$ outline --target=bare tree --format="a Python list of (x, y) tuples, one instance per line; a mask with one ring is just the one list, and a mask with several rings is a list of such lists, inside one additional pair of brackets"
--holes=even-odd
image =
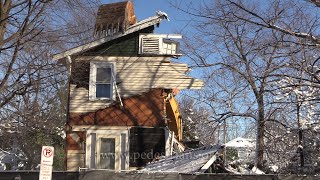
[[(283, 40), (292, 43), (291, 46), (297, 45), (301, 49), (293, 49), (293, 51), (304, 51), (307, 49), (310, 51), (314, 50), (314, 57), (308, 59), (307, 65), (303, 68), (310, 77), (309, 79), (318, 84), (319, 84), (319, 58), (318, 51), (320, 42), (319, 33), (320, 24), (316, 14), (315, 13), (319, 7), (319, 1), (315, 0), (305, 1), (301, 0), (289, 1), (280, 1), (276, 0), (266, 5), (270, 7), (263, 10), (257, 6), (241, 1), (227, 0), (222, 2), (227, 8), (234, 9), (229, 13), (235, 20), (249, 23), (258, 27), (265, 29), (271, 29), (292, 37)], [(296, 60), (295, 65), (299, 67), (301, 62)], [(300, 77), (293, 77), (298, 79)]]
[(217, 136), (216, 129), (220, 127), (220, 123), (213, 121), (211, 121), (211, 114), (209, 109), (205, 107), (199, 106), (199, 104), (197, 104), (196, 100), (189, 95), (185, 93), (186, 94), (182, 94), (182, 98), (179, 99), (179, 105), (181, 112), (181, 113), (183, 120), (183, 136), (182, 136), (184, 141), (199, 141), (200, 144), (214, 144), (217, 140)]
[[(93, 29), (93, 19), (96, 7), (92, 5), (94, 3), (88, 3), (80, 1), (58, 1), (60, 2), (32, 0), (28, 1), (15, 1), (9, 0), (0, 2), (0, 67), (1, 71), (0, 92), (1, 97), (0, 108), (9, 103), (12, 99), (18, 95), (25, 95), (35, 83), (35, 77), (41, 70), (50, 68), (53, 62), (48, 61), (48, 54), (64, 49), (64, 48), (76, 45), (92, 40), (92, 34), (90, 30)], [(39, 64), (33, 63), (35, 60)], [(90, 21), (91, 25), (87, 25)]]
[[(266, 132), (266, 122), (271, 121), (286, 128), (286, 124), (281, 122), (281, 119), (276, 118), (280, 112), (277, 106), (272, 103), (274, 96), (272, 90), (273, 82), (277, 81), (283, 77), (291, 75), (295, 68), (293, 65), (298, 63), (291, 61), (290, 57), (300, 53), (307, 41), (293, 47), (291, 43), (295, 41), (295, 37), (282, 32), (275, 28), (264, 28), (256, 23), (250, 22), (259, 18), (252, 18), (252, 14), (240, 9), (231, 1), (217, 1), (213, 3), (204, 4), (198, 9), (181, 9), (196, 18), (193, 24), (195, 32), (185, 35), (190, 38), (184, 43), (187, 49), (186, 53), (194, 63), (194, 67), (204, 67), (211, 73), (207, 78), (215, 84), (213, 96), (209, 97), (207, 92), (200, 100), (215, 104), (213, 111), (221, 110), (215, 114), (215, 118), (220, 120), (229, 119), (232, 117), (240, 117), (243, 119), (253, 119), (256, 123), (256, 139), (257, 143), (256, 150), (256, 164), (260, 169), (264, 163), (265, 142)], [(281, 13), (281, 8), (278, 12), (276, 1), (265, 6), (264, 12), (268, 12), (268, 16), (272, 16)], [(233, 108), (226, 102), (224, 108), (220, 108), (223, 100), (233, 103)], [(250, 7), (258, 9), (258, 4), (250, 3)], [(240, 5), (242, 1), (237, 1)], [(216, 95), (220, 93), (220, 97)], [(258, 12), (263, 11), (259, 9)]]
[[(19, 133), (12, 134), (8, 133), (6, 135), (10, 140), (18, 137), (19, 143), (15, 149), (19, 150), (27, 157), (28, 161), (27, 169), (34, 168), (39, 162), (39, 156), (42, 145), (46, 144), (63, 146), (63, 141), (60, 135), (63, 130), (65, 121), (66, 97), (64, 97), (66, 90), (66, 68), (52, 61), (49, 55), (86, 42), (93, 40), (93, 26), (95, 14), (98, 6), (98, 1), (75, 0), (61, 1), (24, 0), (18, 1), (7, 0), (5, 1), (0, 1), (0, 120), (0, 124), (4, 125), (11, 124), (16, 124), (13, 130)], [(2, 143), (1, 148), (8, 149), (13, 148), (11, 143)]]

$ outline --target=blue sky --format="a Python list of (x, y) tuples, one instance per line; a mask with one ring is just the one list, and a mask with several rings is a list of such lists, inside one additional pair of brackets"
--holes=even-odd
[[(152, 16), (156, 15), (156, 12), (159, 11), (166, 12), (169, 17), (169, 21), (165, 20), (165, 19), (161, 21), (160, 26), (155, 28), (155, 33), (168, 34), (181, 34), (186, 33), (187, 29), (192, 31), (192, 27), (186, 25), (191, 21), (191, 17), (187, 14), (179, 10), (170, 3), (179, 3), (181, 8), (185, 9), (186, 4), (192, 3), (192, 8), (198, 5), (205, 0), (196, 0), (198, 1), (190, 0), (130, 0), (134, 5), (134, 9), (138, 22)], [(110, 3), (121, 2), (125, 0), (102, 0), (103, 5), (104, 4)], [(177, 61), (184, 63), (188, 63), (186, 56), (181, 56)], [(189, 74), (195, 76), (195, 74), (199, 74), (199, 72), (196, 73), (192, 72)]]
[[(140, 21), (147, 18), (155, 15), (157, 11), (161, 11), (167, 13), (169, 17), (170, 21), (166, 21), (166, 20), (162, 21), (159, 28), (155, 28), (157, 33), (162, 33), (171, 34), (175, 33), (182, 29), (185, 25), (186, 24), (184, 20), (186, 16), (186, 15), (172, 6), (169, 2), (169, 0), (131, 0), (132, 3), (133, 1), (135, 13), (137, 17), (138, 21)], [(101, 2), (105, 4), (109, 3), (120, 2), (124, 0), (104, 0)]]
[[(191, 8), (195, 8), (205, 1), (209, 2), (213, 0), (131, 0), (132, 3), (133, 1), (135, 13), (139, 22), (142, 20), (155, 15), (158, 10), (162, 11), (168, 14), (170, 21), (163, 20), (160, 25), (160, 27), (155, 29), (156, 33), (171, 34), (177, 33), (183, 31), (184, 33), (192, 31), (192, 26), (188, 26), (188, 25), (192, 19), (189, 15), (183, 12), (172, 6), (169, 2), (177, 2), (181, 3), (181, 8), (186, 9), (186, 6), (190, 5)], [(243, 124), (252, 121), (243, 121), (232, 121), (233, 125), (238, 128), (237, 130), (242, 132), (244, 130)], [(189, 75), (201, 79), (202, 73), (201, 69), (193, 69)], [(177, 61), (181, 63), (189, 63), (187, 56), (181, 56)], [(123, 0), (103, 0), (103, 4), (119, 2)], [(184, 92), (190, 95), (193, 95), (194, 91), (183, 90)], [(231, 133), (229, 138), (234, 138)], [(230, 133), (235, 132), (232, 129)], [(237, 119), (239, 118), (234, 118)]]

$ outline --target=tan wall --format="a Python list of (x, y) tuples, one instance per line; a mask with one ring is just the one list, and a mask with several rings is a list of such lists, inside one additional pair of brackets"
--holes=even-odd
[(79, 171), (79, 167), (85, 168), (85, 152), (82, 150), (68, 150), (67, 153), (67, 170), (70, 171)]
[(70, 112), (82, 113), (87, 112), (93, 112), (97, 110), (105, 108), (111, 105), (114, 102), (106, 101), (89, 101), (89, 92), (88, 85), (89, 75), (90, 61), (115, 62), (116, 70), (116, 79), (121, 97), (127, 97), (140, 94), (154, 88), (164, 88), (171, 89), (175, 88), (180, 89), (200, 89), (203, 85), (203, 81), (184, 75), (189, 70), (186, 64), (173, 63), (169, 61), (171, 58), (161, 57), (105, 57), (97, 56), (95, 57), (79, 57), (74, 61), (72, 72), (74, 80), (71, 85), (70, 92)]

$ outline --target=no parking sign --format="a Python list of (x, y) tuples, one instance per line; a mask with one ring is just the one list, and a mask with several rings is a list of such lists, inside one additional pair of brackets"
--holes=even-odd
[(51, 180), (52, 178), (52, 169), (53, 161), (54, 151), (54, 147), (50, 146), (44, 146), (42, 147), (41, 156), (41, 164), (40, 169), (39, 180)]

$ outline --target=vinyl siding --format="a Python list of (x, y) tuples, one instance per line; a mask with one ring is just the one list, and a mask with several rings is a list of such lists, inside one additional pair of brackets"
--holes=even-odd
[(116, 70), (116, 81), (118, 88), (121, 97), (127, 97), (140, 94), (144, 92), (147, 92), (155, 88), (164, 88), (171, 89), (175, 88), (180, 89), (200, 89), (203, 85), (202, 81), (185, 75), (185, 72), (189, 70), (186, 64), (173, 63), (169, 61), (171, 58), (157, 57), (79, 57), (73, 62), (71, 75), (70, 102), (70, 112), (93, 112), (97, 110), (105, 108), (111, 105), (114, 101), (101, 100), (89, 101), (89, 80), (90, 72), (87, 70), (90, 69), (90, 65), (89, 61), (115, 62)]

